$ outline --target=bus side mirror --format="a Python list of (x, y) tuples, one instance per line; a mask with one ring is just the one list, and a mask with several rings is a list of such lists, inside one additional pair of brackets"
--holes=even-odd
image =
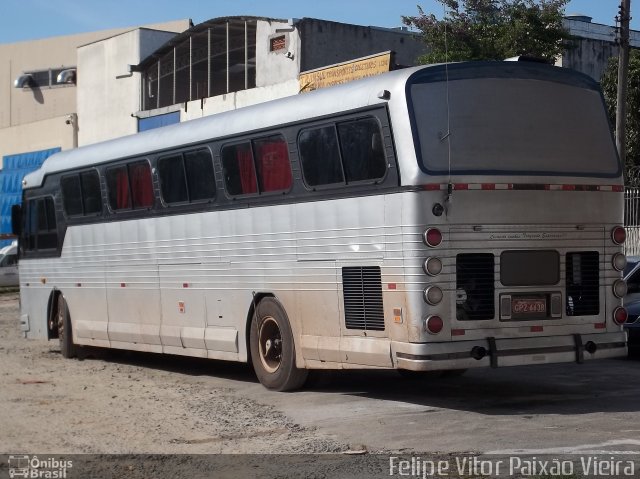
[(21, 205), (17, 204), (11, 207), (11, 219), (12, 233), (17, 236), (21, 235), (22, 216), (22, 212)]

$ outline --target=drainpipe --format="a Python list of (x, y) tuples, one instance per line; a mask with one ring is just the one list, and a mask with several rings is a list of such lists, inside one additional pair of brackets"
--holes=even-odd
[(71, 125), (73, 130), (72, 133), (72, 147), (77, 149), (78, 145), (78, 118), (76, 112), (68, 115), (65, 121), (66, 125)]

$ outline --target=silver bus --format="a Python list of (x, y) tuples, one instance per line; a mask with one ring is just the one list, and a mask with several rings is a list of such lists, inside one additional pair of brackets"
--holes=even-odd
[(623, 266), (623, 177), (598, 83), (569, 69), (527, 62), (478, 62), (410, 68), (59, 153), (25, 178), (22, 206), (14, 209), (14, 228), (19, 235), (21, 324), (28, 338), (59, 338), (63, 356), (73, 357), (81, 346), (124, 349), (252, 363), (261, 384), (274, 391), (301, 388), (310, 369), (382, 368), (415, 371), (456, 371), (472, 368), (582, 361), (626, 355)]

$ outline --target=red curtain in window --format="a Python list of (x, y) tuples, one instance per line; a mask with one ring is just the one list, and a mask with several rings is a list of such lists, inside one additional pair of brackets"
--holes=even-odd
[(131, 177), (131, 185), (133, 200), (133, 204), (135, 208), (145, 208), (152, 207), (154, 202), (153, 189), (150, 168), (147, 163), (141, 163), (130, 167)]
[(116, 209), (127, 209), (131, 207), (130, 203), (129, 192), (129, 185), (127, 172), (125, 167), (117, 170), (116, 179), (117, 192), (116, 205)]
[(258, 167), (260, 174), (262, 187), (264, 192), (287, 190), (291, 187), (292, 179), (286, 141), (269, 141), (259, 142), (257, 146), (258, 163)]
[(242, 194), (246, 194), (257, 193), (257, 188), (255, 170), (250, 145), (246, 144), (247, 145), (238, 145), (236, 148), (236, 156), (238, 161), (238, 165), (242, 190)]

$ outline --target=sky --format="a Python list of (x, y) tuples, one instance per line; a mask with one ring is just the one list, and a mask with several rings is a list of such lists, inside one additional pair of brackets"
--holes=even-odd
[[(134, 26), (188, 18), (196, 24), (209, 19), (224, 16), (239, 15), (263, 16), (283, 19), (310, 17), (349, 23), (387, 27), (401, 26), (401, 15), (416, 15), (418, 4), (426, 11), (442, 16), (443, 6), (435, 0), (0, 0), (0, 43), (8, 43), (115, 28)], [(593, 22), (613, 25), (620, 0), (571, 0), (566, 9), (566, 14), (581, 13), (593, 17)], [(640, 13), (630, 22), (633, 29), (640, 29)], [(634, 7), (640, 12), (640, 0), (632, 0), (632, 18)]]

